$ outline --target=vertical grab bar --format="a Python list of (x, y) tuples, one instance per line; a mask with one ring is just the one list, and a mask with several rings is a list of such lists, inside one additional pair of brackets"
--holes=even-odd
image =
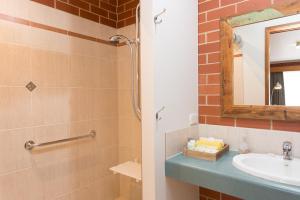
[[(140, 64), (139, 59), (140, 51), (139, 44), (140, 46), (139, 29), (139, 19), (140, 3), (139, 3), (136, 8), (136, 27), (135, 38), (134, 45), (135, 43), (135, 48), (134, 57), (132, 54), (132, 62), (134, 62), (133, 66), (132, 88), (133, 94), (133, 98), (132, 98), (134, 109), (139, 120), (141, 120), (141, 109), (137, 99), (139, 99), (139, 77), (140, 79), (139, 68)], [(135, 94), (136, 84), (138, 85), (137, 90), (138, 90), (136, 95), (136, 92)]]

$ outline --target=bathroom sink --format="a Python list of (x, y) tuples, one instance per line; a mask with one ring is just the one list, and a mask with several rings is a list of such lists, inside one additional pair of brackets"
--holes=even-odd
[(240, 170), (252, 175), (255, 176), (273, 181), (293, 185), (300, 186), (300, 159), (295, 158), (292, 160), (284, 160), (282, 156), (271, 154), (259, 154), (252, 153), (248, 154), (242, 154), (238, 155), (233, 158), (233, 165)]

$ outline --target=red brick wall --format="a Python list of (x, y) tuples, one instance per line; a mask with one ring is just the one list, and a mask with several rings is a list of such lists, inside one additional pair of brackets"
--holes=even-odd
[(106, 25), (111, 27), (120, 28), (125, 26), (130, 25), (135, 23), (135, 9), (138, 3), (138, 0), (31, 0), (38, 3), (67, 12), (71, 14), (79, 16), (98, 23)]
[(225, 194), (214, 191), (204, 188), (200, 187), (200, 200), (240, 200), (242, 199)]
[(220, 48), (219, 25), (220, 17), (245, 13), (251, 11), (268, 7), (275, 3), (281, 3), (287, 0), (198, 0), (198, 6), (199, 12), (198, 19), (199, 23), (198, 30), (199, 62), (199, 74), (198, 72), (199, 80), (198, 86), (199, 92), (199, 122), (203, 124), (210, 124), (232, 126), (252, 128), (269, 129), (291, 131), (300, 132), (300, 122), (288, 122), (264, 120), (239, 119), (227, 118), (221, 118), (220, 99)]
[(118, 17), (118, 21), (117, 26), (118, 28), (126, 26), (132, 24), (134, 24), (136, 19), (136, 8), (139, 2), (139, 0), (118, 0), (118, 5), (117, 9)]

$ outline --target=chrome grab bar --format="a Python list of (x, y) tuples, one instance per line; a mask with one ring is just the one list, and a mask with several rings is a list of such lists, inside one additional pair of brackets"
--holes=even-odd
[(26, 142), (24, 146), (26, 150), (31, 150), (37, 147), (41, 147), (55, 144), (68, 142), (77, 140), (91, 137), (92, 138), (96, 137), (96, 132), (95, 130), (91, 130), (89, 134), (81, 136), (75, 137), (64, 139), (48, 142), (42, 143), (35, 143), (35, 142), (31, 140)]

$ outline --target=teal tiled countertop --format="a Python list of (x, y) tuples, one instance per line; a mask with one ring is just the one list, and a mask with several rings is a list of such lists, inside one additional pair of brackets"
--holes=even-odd
[(185, 157), (184, 155), (180, 154), (166, 160), (165, 167), (166, 176), (192, 184), (204, 187), (241, 198), (247, 200), (300, 200), (300, 187), (292, 186), (275, 182), (262, 179), (245, 173), (235, 168), (232, 164), (232, 158), (238, 153), (231, 151), (215, 162), (201, 160)]

